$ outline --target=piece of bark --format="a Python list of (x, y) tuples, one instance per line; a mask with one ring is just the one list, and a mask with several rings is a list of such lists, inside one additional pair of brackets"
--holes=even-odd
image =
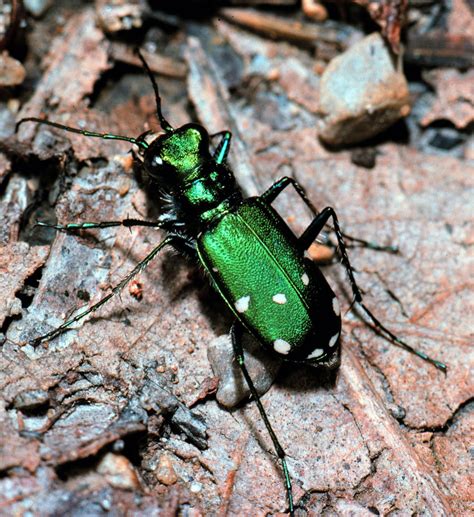
[(368, 12), (373, 20), (380, 26), (382, 35), (388, 42), (394, 54), (400, 54), (400, 34), (406, 22), (406, 17), (408, 5), (408, 0), (353, 0), (358, 4), (363, 6)]
[[(148, 52), (145, 50), (141, 49), (142, 54), (153, 73), (176, 78), (181, 79), (186, 77), (186, 67), (184, 63), (178, 62), (174, 59), (155, 53)], [(110, 46), (110, 53), (113, 59), (142, 68), (142, 63), (134, 51), (130, 47), (118, 42), (112, 42)]]
[(436, 98), (429, 110), (420, 122), (422, 126), (426, 127), (433, 122), (439, 120), (447, 120), (451, 122), (460, 130), (464, 129), (474, 122), (474, 70), (470, 70), (462, 73), (454, 69), (440, 69), (424, 74), (424, 79), (428, 81), (436, 92)]
[(317, 25), (313, 23), (290, 20), (286, 18), (250, 10), (246, 9), (230, 8), (221, 9), (220, 14), (228, 21), (244, 27), (271, 38), (287, 41), (311, 48), (317, 47), (318, 42), (322, 42), (333, 45), (335, 49), (341, 50), (346, 48), (351, 42), (351, 32), (347, 26), (347, 31), (333, 26), (328, 26), (323, 24)]
[(472, 38), (463, 34), (449, 33), (442, 31), (431, 31), (430, 33), (422, 35), (410, 35), (408, 39), (404, 55), (404, 60), (409, 63), (417, 66), (438, 67), (446, 67), (469, 68), (473, 66), (474, 44), (473, 46)]
[(6, 318), (20, 315), (22, 310), (21, 300), (16, 295), (25, 286), (25, 281), (45, 263), (48, 253), (48, 247), (30, 247), (26, 242), (13, 242), (8, 245), (1, 247), (0, 262), (0, 291), (2, 295), (0, 299), (0, 326), (2, 326)]
[[(76, 14), (69, 20), (64, 29), (63, 37), (56, 38), (45, 60), (46, 68), (41, 80), (26, 108), (22, 109), (18, 118), (27, 117), (39, 117), (48, 108), (52, 106), (61, 111), (69, 111), (81, 104), (86, 96), (91, 94), (99, 75), (109, 69), (107, 58), (107, 45), (103, 33), (96, 27), (94, 11), (87, 9)], [(30, 140), (37, 130), (34, 124), (25, 125), (20, 128), (18, 133), (20, 141), (25, 140)], [(71, 53), (70, 48), (76, 48), (79, 52)]]
[[(350, 234), (401, 247), (398, 256), (357, 249), (349, 251), (368, 305), (384, 323), (413, 345), (449, 364), (447, 377), (419, 359), (391, 345), (365, 327), (348, 309), (351, 301), (345, 274), (336, 264), (324, 272), (338, 294), (344, 314), (342, 367), (335, 381), (323, 381), (319, 372), (297, 368), (282, 375), (261, 400), (287, 453), (296, 499), (309, 510), (338, 513), (397, 512), (448, 514), (470, 512), (465, 490), (449, 484), (466, 479), (467, 452), (462, 445), (472, 389), (469, 324), (465, 315), (469, 302), (469, 221), (466, 212), (472, 175), (466, 164), (454, 158), (426, 156), (407, 145), (381, 145), (376, 167), (369, 172), (351, 164), (349, 152), (331, 153), (317, 142), (315, 129), (299, 120), (283, 130), (255, 117), (268, 98), (265, 88), (257, 101), (228, 98), (212, 72), (207, 76), (206, 54), (195, 43), (187, 48), (198, 52), (190, 86), (199, 115), (211, 131), (238, 127), (240, 147), (231, 149), (232, 164), (245, 161), (259, 193), (283, 174), (295, 174), (319, 208), (334, 205), (342, 225)], [(163, 238), (161, 231), (119, 228), (78, 236), (57, 235), (31, 305), (7, 328), (9, 338), (0, 351), (0, 390), (5, 406), (11, 458), (0, 482), (5, 512), (12, 513), (64, 514), (81, 512), (88, 515), (118, 507), (131, 514), (175, 514), (184, 509), (204, 515), (278, 513), (287, 507), (280, 468), (254, 403), (229, 413), (207, 397), (193, 407), (197, 432), (202, 417), (207, 425), (207, 449), (199, 449), (184, 433), (194, 419), (187, 413), (174, 422), (169, 418), (178, 402), (190, 405), (212, 374), (207, 357), (207, 343), (230, 328), (231, 318), (192, 266), (169, 252), (157, 257), (139, 277), (144, 293), (140, 302), (126, 290), (94, 315), (44, 348), (18, 347), (15, 343), (56, 326), (73, 307), (99, 299)], [(104, 146), (97, 162), (97, 148), (83, 148), (81, 156), (88, 166), (61, 177), (68, 180), (53, 204), (59, 222), (156, 217), (153, 195), (148, 198), (123, 164), (128, 149), (125, 145), (122, 159), (114, 159), (118, 148)], [(112, 488), (95, 468), (109, 448), (135, 464), (145, 488), (129, 491)], [(160, 482), (154, 469), (165, 448), (179, 481), (169, 486)], [(301, 232), (306, 226), (296, 202), (283, 198), (281, 215)], [(417, 448), (411, 446), (412, 433), (433, 432), (436, 450), (450, 453), (449, 461), (438, 462), (429, 441), (419, 440)], [(100, 422), (81, 420), (80, 415), (116, 415), (124, 425), (100, 432)], [(17, 401), (45, 392), (50, 397), (33, 412)], [(131, 101), (126, 104), (129, 117), (134, 120), (142, 110)], [(35, 451), (47, 435), (48, 460)], [(27, 456), (41, 462), (38, 467), (25, 461), (24, 451), (33, 451)], [(170, 110), (171, 100), (162, 88), (163, 107)], [(74, 437), (63, 433), (74, 419)], [(193, 88), (207, 81), (211, 84), (196, 94)], [(12, 467), (30, 465), (33, 474)], [(89, 442), (81, 441), (81, 432), (88, 433)], [(73, 50), (82, 54), (84, 41)], [(26, 210), (13, 205), (9, 210)]]

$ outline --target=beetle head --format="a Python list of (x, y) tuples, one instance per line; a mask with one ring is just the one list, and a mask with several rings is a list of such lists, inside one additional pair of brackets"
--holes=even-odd
[(197, 124), (187, 124), (175, 130), (160, 134), (151, 139), (149, 134), (145, 134), (139, 137), (149, 144), (148, 149), (141, 149), (138, 156), (149, 175), (157, 181), (159, 185), (166, 189), (171, 189), (192, 181), (198, 177), (202, 165), (210, 159), (209, 146), (209, 136), (205, 128)]

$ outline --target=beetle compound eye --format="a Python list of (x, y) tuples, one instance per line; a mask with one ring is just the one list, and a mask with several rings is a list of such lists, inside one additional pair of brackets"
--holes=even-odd
[(177, 180), (177, 171), (175, 167), (166, 161), (160, 156), (159, 151), (151, 154), (146, 155), (144, 165), (149, 175), (161, 185), (164, 187), (173, 187)]
[(152, 176), (157, 177), (162, 175), (166, 166), (161, 156), (157, 152), (152, 154), (148, 154), (148, 156), (145, 156), (145, 166), (148, 171)]

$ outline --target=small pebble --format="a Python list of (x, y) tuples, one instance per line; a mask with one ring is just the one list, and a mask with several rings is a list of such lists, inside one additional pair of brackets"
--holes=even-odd
[(24, 0), (23, 2), (25, 7), (27, 11), (35, 17), (39, 18), (44, 15), (48, 8), (53, 4), (53, 0)]
[(5, 52), (0, 55), (0, 87), (15, 86), (22, 84), (26, 76), (26, 72), (22, 64), (22, 63), (11, 57)]
[(156, 469), (156, 476), (159, 482), (167, 486), (173, 485), (177, 482), (178, 478), (173, 466), (171, 459), (168, 454), (165, 453), (160, 456), (159, 462)]
[(190, 487), (190, 491), (194, 493), (198, 493), (202, 491), (202, 484), (197, 482), (193, 482)]
[(311, 18), (316, 21), (321, 22), (327, 19), (328, 15), (327, 9), (317, 0), (302, 0), (302, 8), (304, 13), (307, 17)]
[(96, 5), (96, 9), (98, 21), (103, 30), (108, 33), (115, 33), (121, 31), (126, 31), (141, 28), (143, 23), (144, 9), (144, 3), (136, 0), (128, 1), (118, 1), (112, 2), (109, 0), (97, 0)]
[(140, 482), (137, 474), (131, 462), (124, 456), (112, 453), (106, 453), (97, 467), (97, 472), (104, 475), (110, 485), (116, 488), (128, 490), (140, 489)]
[(331, 261), (335, 255), (335, 249), (319, 243), (313, 242), (305, 253), (308, 258), (319, 263), (327, 263)]

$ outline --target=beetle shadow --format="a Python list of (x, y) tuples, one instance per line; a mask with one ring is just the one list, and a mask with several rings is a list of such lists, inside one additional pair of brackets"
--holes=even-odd
[[(219, 294), (212, 288), (205, 272), (198, 264), (190, 258), (182, 255), (177, 252), (169, 252), (162, 263), (163, 282), (166, 289), (170, 289), (170, 302), (172, 303), (181, 298), (186, 297), (192, 294), (197, 298), (200, 313), (206, 318), (212, 331), (218, 336), (224, 334), (228, 334), (234, 318), (231, 312), (226, 306)], [(187, 270), (187, 282), (176, 285), (176, 275), (177, 270)]]
[[(170, 249), (163, 254), (159, 269), (147, 268), (141, 275), (142, 283), (153, 284), (158, 277), (166, 299), (166, 303), (172, 305), (178, 303), (183, 299), (192, 296), (196, 297), (199, 305), (199, 311), (209, 320), (211, 328), (219, 335), (228, 332), (232, 323), (231, 313), (226, 308), (218, 294), (213, 291), (203, 272), (201, 272), (199, 266), (187, 257), (175, 250)], [(133, 312), (138, 313), (149, 310), (148, 306), (133, 305)], [(116, 315), (127, 309), (126, 303), (122, 308), (117, 307)]]
[[(313, 392), (321, 389), (332, 390), (336, 385), (339, 368), (339, 363), (335, 367), (329, 368), (324, 365), (318, 365), (314, 366), (298, 363), (291, 363), (285, 362), (276, 380), (276, 384), (291, 392)], [(340, 354), (340, 351), (336, 353)]]

